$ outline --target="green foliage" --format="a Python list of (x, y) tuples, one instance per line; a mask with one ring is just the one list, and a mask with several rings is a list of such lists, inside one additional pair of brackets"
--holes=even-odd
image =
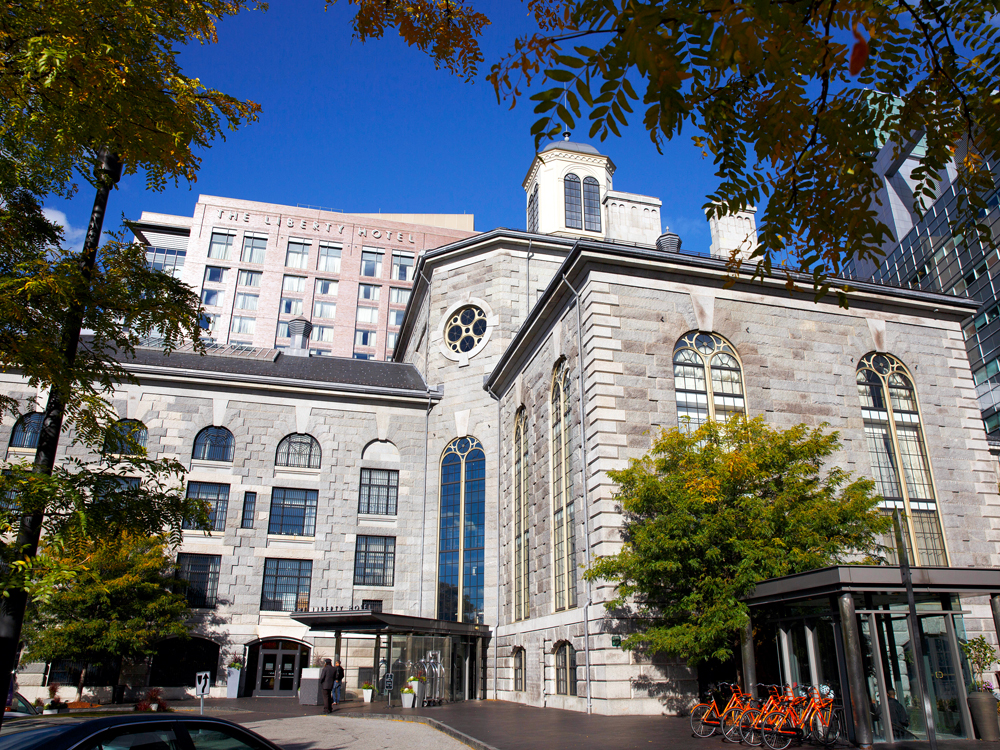
[(760, 417), (749, 420), (737, 417), (725, 423), (708, 422), (690, 435), (677, 429), (662, 432), (647, 455), (631, 462), (626, 470), (608, 472), (617, 485), (623, 518), (623, 546), (618, 554), (598, 559), (584, 575), (590, 580), (607, 580), (616, 586), (615, 598), (606, 605), (609, 612), (632, 607), (636, 630), (622, 641), (623, 648), (679, 656), (693, 666), (704, 660), (730, 658), (734, 636), (747, 621), (748, 610), (741, 600), (762, 580), (832, 565), (860, 556), (879, 554), (878, 536), (892, 525), (877, 509), (873, 483), (832, 466), (823, 474), (824, 463), (839, 449), (838, 435), (800, 425), (786, 430), (768, 428)]
[(499, 97), (515, 103), (536, 77), (544, 86), (531, 97), (540, 117), (531, 130), (537, 141), (589, 124), (588, 137), (618, 135), (632, 121), (640, 121), (658, 148), (688, 127), (695, 147), (713, 163), (720, 187), (706, 198), (705, 210), (711, 215), (725, 215), (768, 202), (758, 219), (759, 244), (752, 257), (758, 274), (771, 274), (780, 259), (790, 257), (791, 267), (813, 275), (814, 290), (823, 294), (849, 258), (878, 260), (890, 230), (880, 221), (874, 160), (881, 145), (892, 141), (898, 149), (918, 140), (913, 206), (919, 214), (930, 204), (948, 163), (956, 161), (961, 215), (953, 221), (953, 232), (993, 242), (987, 225), (977, 218), (993, 185), (985, 160), (1000, 150), (1000, 99), (996, 95), (1000, 58), (997, 0), (922, 1), (826, 0), (746, 3), (722, 0), (528, 0), (540, 30), (517, 40), (513, 51), (493, 66), (490, 77)]
[(997, 650), (988, 641), (982, 634), (976, 638), (960, 644), (962, 649), (972, 668), (973, 674), (972, 690), (989, 690), (984, 685), (989, 681), (983, 680), (977, 680), (976, 676), (984, 676), (991, 665), (998, 661)]
[(167, 553), (165, 540), (125, 533), (117, 538), (99, 541), (83, 540), (71, 550), (79, 573), (72, 583), (62, 586), (46, 601), (38, 603), (31, 611), (25, 630), (26, 651), (23, 658), (29, 661), (47, 661), (66, 659), (100, 665), (116, 658), (135, 660), (154, 654), (158, 643), (168, 637), (187, 637), (189, 611), (185, 597), (176, 590), (173, 562)]

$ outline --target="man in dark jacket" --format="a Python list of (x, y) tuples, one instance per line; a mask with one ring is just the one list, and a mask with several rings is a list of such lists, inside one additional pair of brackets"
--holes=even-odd
[(332, 696), (334, 705), (339, 704), (341, 699), (344, 677), (345, 679), (345, 672), (338, 658), (333, 668), (334, 678)]
[(324, 713), (328, 714), (332, 713), (332, 699), (331, 695), (335, 682), (335, 668), (333, 667), (330, 659), (325, 659), (325, 664), (320, 673), (320, 687), (323, 693), (324, 707)]

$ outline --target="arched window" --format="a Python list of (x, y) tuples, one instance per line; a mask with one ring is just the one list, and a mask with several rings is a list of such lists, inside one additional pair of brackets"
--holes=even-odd
[(564, 642), (556, 648), (556, 694), (577, 696), (576, 651), (569, 642)]
[(588, 231), (601, 232), (601, 216), (600, 187), (598, 182), (595, 178), (587, 176), (583, 181), (583, 201), (585, 224), (584, 228)]
[(213, 426), (205, 428), (198, 433), (194, 442), (193, 459), (226, 462), (232, 462), (234, 451), (234, 436), (227, 428)]
[(525, 653), (524, 649), (520, 647), (515, 647), (513, 655), (513, 690), (517, 692), (523, 692), (525, 689)]
[[(888, 515), (897, 507), (905, 513), (904, 541), (912, 564), (927, 566), (947, 566), (948, 562), (916, 396), (912, 380), (901, 362), (890, 355), (871, 353), (860, 360), (857, 372), (857, 381), (866, 438), (878, 492), (883, 498), (881, 507)], [(891, 535), (886, 540), (892, 562), (896, 564), (895, 540)]]
[(318, 469), (321, 467), (321, 450), (318, 442), (311, 435), (303, 434), (292, 434), (283, 438), (278, 445), (275, 462), (278, 467)]
[(529, 232), (538, 232), (539, 228), (538, 197), (538, 186), (537, 182), (534, 186), (529, 198), (527, 212), (527, 228)]
[(515, 417), (513, 454), (514, 538), (514, 621), (528, 619), (530, 610), (529, 563), (529, 466), (526, 411), (522, 406)]
[[(692, 432), (709, 419), (723, 421), (735, 414), (745, 413), (744, 394), (741, 367), (734, 348), (724, 339), (716, 334), (691, 332), (680, 339), (675, 346), (673, 359), (678, 423), (681, 429)], [(707, 387), (708, 383), (712, 386), (710, 399)]]
[(480, 442), (472, 437), (462, 437), (452, 441), (445, 450), (441, 463), (441, 495), (439, 567), (438, 619), (465, 622), (482, 622), (484, 595), (485, 455)]
[(9, 447), (14, 448), (37, 449), (38, 442), (44, 414), (37, 412), (20, 417), (15, 425), (11, 435)]
[(577, 573), (575, 539), (575, 505), (571, 479), (570, 410), (568, 369), (565, 360), (554, 368), (551, 389), (551, 440), (550, 467), (553, 522), (552, 526), (554, 566), (554, 607), (557, 611), (577, 606)]
[(564, 181), (565, 209), (565, 222), (567, 228), (578, 229), (583, 229), (581, 186), (580, 180), (577, 175), (570, 173), (565, 176)]
[(136, 420), (124, 419), (117, 422), (106, 430), (103, 452), (107, 454), (128, 455), (143, 455), (146, 449), (148, 434), (146, 426), (140, 421)]

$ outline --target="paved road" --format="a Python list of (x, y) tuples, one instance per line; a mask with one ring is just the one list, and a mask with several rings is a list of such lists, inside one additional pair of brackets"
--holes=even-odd
[(361, 720), (334, 716), (314, 715), (302, 717), (242, 722), (247, 727), (282, 746), (286, 750), (391, 750), (470, 750), (467, 746), (426, 724), (403, 721), (375, 720)]

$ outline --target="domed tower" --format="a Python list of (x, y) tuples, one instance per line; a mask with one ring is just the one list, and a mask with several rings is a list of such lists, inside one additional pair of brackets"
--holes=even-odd
[(607, 218), (604, 202), (611, 189), (615, 166), (609, 157), (601, 154), (591, 145), (571, 142), (567, 132), (563, 141), (553, 141), (537, 153), (523, 182), (527, 198), (527, 229), (531, 232), (564, 236), (603, 239), (607, 232)]

